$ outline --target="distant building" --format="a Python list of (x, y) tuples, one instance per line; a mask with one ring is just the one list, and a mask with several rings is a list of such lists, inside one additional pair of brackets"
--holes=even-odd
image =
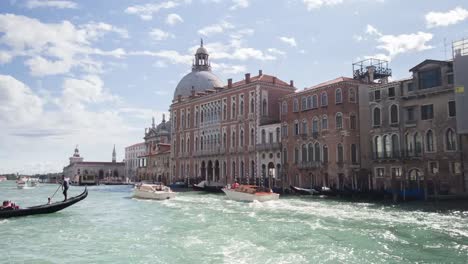
[(125, 167), (126, 175), (132, 182), (136, 181), (137, 177), (137, 171), (139, 164), (139, 157), (142, 157), (146, 155), (146, 147), (145, 142), (141, 142), (127, 147), (125, 149)]
[(105, 183), (120, 183), (128, 181), (125, 175), (125, 162), (116, 162), (116, 158), (115, 145), (114, 147), (112, 157), (112, 162), (95, 162), (93, 161), (85, 162), (83, 157), (80, 156), (78, 148), (76, 146), (73, 156), (69, 158), (70, 164), (63, 169), (63, 173), (65, 177), (69, 178), (72, 184), (85, 185), (91, 185)]

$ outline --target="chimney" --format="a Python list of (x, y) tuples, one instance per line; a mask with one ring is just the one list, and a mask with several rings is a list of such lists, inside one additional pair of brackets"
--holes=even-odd
[(272, 83), (275, 84), (276, 84), (276, 79), (278, 78), (274, 77), (273, 76)]
[(246, 83), (250, 83), (250, 73), (246, 73), (245, 75), (245, 79)]
[(232, 88), (232, 78), (229, 78), (228, 81), (228, 88)]
[(294, 87), (294, 81), (292, 80), (290, 80), (290, 87)]
[(263, 74), (262, 70), (260, 68), (259, 72), (259, 76), (262, 76)]

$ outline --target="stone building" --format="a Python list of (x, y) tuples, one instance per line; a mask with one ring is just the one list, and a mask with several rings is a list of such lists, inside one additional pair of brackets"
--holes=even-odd
[(259, 126), (257, 136), (256, 150), (257, 152), (257, 172), (260, 172), (261, 177), (266, 185), (270, 187), (283, 187), (284, 183), (281, 172), (282, 167), (281, 164), (281, 135), (280, 133), (281, 123), (273, 123)]
[(187, 180), (198, 181), (205, 179), (225, 184), (233, 182), (235, 178), (243, 182), (259, 180), (256, 140), (259, 127), (279, 120), (278, 98), (295, 91), (292, 82), (289, 84), (273, 76), (263, 74), (261, 70), (257, 76), (251, 76), (248, 72), (243, 80), (234, 83), (230, 78), (226, 86), (211, 70), (208, 53), (202, 42), (196, 53), (191, 72), (182, 78), (175, 90), (173, 102), (170, 108), (172, 124), (172, 144), (171, 161), (173, 181)]
[(285, 181), (291, 185), (306, 187), (317, 186), (327, 186), (339, 188), (358, 186), (360, 176), (360, 157), (359, 153), (360, 139), (359, 116), (359, 102), (358, 93), (361, 86), (361, 82), (350, 78), (340, 77), (283, 97), (279, 101), (281, 109), (282, 163)]
[(141, 142), (127, 147), (125, 149), (125, 161), (126, 169), (125, 169), (127, 177), (133, 182), (136, 181), (137, 177), (137, 171), (139, 164), (139, 157), (145, 156), (146, 154), (146, 147), (145, 142)]
[(68, 166), (64, 167), (63, 172), (64, 176), (70, 179), (72, 184), (85, 185), (92, 185), (104, 183), (122, 183), (128, 181), (125, 175), (125, 162), (116, 162), (116, 156), (115, 145), (114, 147), (112, 157), (112, 162), (106, 162), (84, 161), (84, 158), (80, 156), (78, 148), (76, 146), (73, 156), (69, 158), (70, 162)]
[(463, 192), (462, 159), (457, 133), (452, 61), (425, 60), (411, 69), (412, 77), (404, 80), (371, 86), (369, 90), (369, 110), (371, 117), (368, 121), (373, 161), (371, 167), (374, 189), (382, 189), (391, 190), (402, 198), (413, 197), (421, 198), (427, 195), (456, 194)]

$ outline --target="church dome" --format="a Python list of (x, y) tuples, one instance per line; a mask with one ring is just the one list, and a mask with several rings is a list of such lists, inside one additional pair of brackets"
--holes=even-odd
[(192, 67), (192, 71), (183, 77), (178, 84), (175, 90), (174, 95), (174, 101), (180, 96), (185, 97), (192, 95), (192, 89), (195, 93), (204, 91), (208, 89), (212, 89), (215, 87), (223, 87), (224, 85), (221, 81), (216, 75), (211, 72), (211, 66), (209, 60), (209, 55), (205, 47), (203, 47), (203, 40), (201, 40), (200, 46), (197, 50), (195, 55)]
[(174, 94), (174, 100), (180, 95), (183, 97), (191, 95), (192, 87), (195, 92), (199, 92), (216, 87), (222, 87), (224, 86), (220, 79), (216, 75), (209, 71), (192, 71), (181, 79), (176, 88)]

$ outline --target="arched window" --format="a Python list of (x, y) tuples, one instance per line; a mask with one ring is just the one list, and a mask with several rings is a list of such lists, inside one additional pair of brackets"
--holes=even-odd
[(262, 110), (263, 116), (267, 116), (268, 114), (267, 100), (265, 99), (263, 99), (262, 106)]
[(357, 148), (356, 144), (351, 144), (351, 160), (352, 164), (357, 164), (358, 162)]
[(203, 150), (204, 144), (204, 136), (200, 137), (200, 149)]
[(375, 107), (373, 111), (373, 126), (375, 127), (379, 127), (381, 124), (381, 112), (380, 108), (376, 107)]
[(234, 130), (232, 133), (232, 138), (231, 147), (235, 147), (237, 145), (235, 144), (236, 134)]
[(315, 93), (312, 97), (312, 108), (318, 108), (318, 97)]
[(312, 98), (313, 97), (309, 96), (307, 98), (307, 109), (311, 109), (312, 107)]
[(278, 126), (276, 129), (276, 143), (279, 143), (280, 141), (280, 129)]
[(283, 150), (283, 154), (282, 161), (283, 159), (283, 164), (286, 164), (288, 161), (287, 150), (285, 147)]
[(398, 106), (394, 104), (390, 106), (390, 120), (391, 124), (395, 124), (399, 122), (398, 110)]
[(307, 148), (306, 144), (303, 144), (302, 147), (302, 160), (301, 158), (302, 163), (303, 163), (307, 162), (308, 158), (307, 160)]
[(223, 147), (224, 147), (228, 146), (225, 144), (227, 144), (226, 140), (227, 141), (226, 133), (223, 133)]
[(405, 135), (405, 148), (408, 156), (412, 156), (414, 153), (414, 144), (413, 137), (408, 133), (406, 134)]
[(241, 130), (240, 133), (240, 139), (239, 146), (242, 147), (244, 146), (244, 130)]
[(188, 138), (187, 141), (187, 152), (190, 153), (190, 145), (191, 147), (190, 142), (190, 138)]
[(446, 147), (447, 151), (453, 151), (457, 150), (456, 136), (454, 130), (450, 128), (446, 131), (445, 139), (446, 143)]
[[(255, 98), (251, 97), (250, 102), (250, 112), (253, 113), (254, 111), (254, 99)], [(285, 114), (287, 111), (287, 106), (286, 102), (283, 102), (283, 105), (286, 105), (284, 112)]]
[(234, 160), (232, 163), (232, 168), (231, 169), (232, 171), (232, 175), (233, 177), (237, 177), (236, 172), (236, 164)]
[(312, 161), (313, 159), (313, 145), (314, 144), (310, 143), (308, 145), (308, 151), (309, 161)]
[(307, 135), (307, 121), (305, 120), (303, 120), (302, 125), (302, 129), (301, 133), (304, 135)]
[(323, 92), (321, 95), (321, 106), (327, 106), (328, 104), (328, 97), (326, 92)]
[(313, 133), (317, 133), (319, 131), (318, 118), (316, 117), (314, 117), (312, 121), (312, 131)]
[(288, 109), (287, 108), (287, 103), (285, 100), (282, 104), (282, 114), (287, 114)]
[(299, 110), (299, 106), (298, 99), (296, 98), (294, 98), (293, 103), (293, 112), (298, 112)]
[(376, 158), (382, 158), (383, 156), (383, 149), (381, 136), (376, 136), (374, 139), (374, 147)]
[(182, 149), (181, 152), (184, 153), (185, 152), (185, 148), (184, 139), (181, 140), (181, 145)]
[(391, 148), (391, 144), (390, 137), (386, 135), (384, 135), (383, 138), (383, 143), (384, 157), (386, 158), (390, 157), (390, 156), (392, 152)]
[(422, 142), (420, 134), (417, 131), (414, 135), (414, 139), (415, 153), (416, 156), (420, 156), (422, 152)]
[(354, 102), (352, 103), (356, 102), (356, 93), (354, 89), (352, 88), (350, 88), (349, 91), (349, 102)]
[(392, 140), (392, 157), (398, 157), (400, 156), (399, 147), (399, 140), (397, 135), (395, 134), (393, 134), (391, 138)]
[(196, 137), (195, 140), (195, 151), (198, 151), (198, 137)]
[(265, 129), (262, 129), (261, 134), (261, 140), (262, 144), (265, 144), (266, 142), (266, 133)]
[(328, 149), (327, 145), (323, 145), (322, 150), (322, 155), (323, 163), (328, 163)]
[(294, 149), (294, 163), (297, 164), (298, 164), (299, 156), (299, 151), (297, 147)]
[(236, 106), (235, 102), (232, 103), (232, 107), (231, 118), (234, 119), (235, 118), (236, 110)]
[(353, 113), (351, 114), (350, 115), (350, 129), (356, 129), (357, 123), (356, 119), (356, 115)]
[(343, 163), (344, 159), (344, 155), (343, 146), (340, 142), (337, 146), (337, 162), (339, 163)]
[(426, 144), (425, 148), (426, 152), (433, 152), (434, 150), (434, 137), (433, 132), (432, 130), (428, 130), (426, 133)]
[(322, 125), (321, 123), (322, 130), (324, 130), (328, 129), (328, 119), (326, 115), (325, 114), (322, 118)]
[(320, 145), (317, 141), (314, 145), (314, 161), (319, 162), (320, 162)]
[(197, 110), (195, 120), (195, 126), (198, 126), (199, 118), (199, 113)]
[(241, 117), (244, 113), (244, 102), (242, 99), (240, 102), (240, 109), (239, 109)]
[(335, 119), (336, 129), (342, 129), (343, 127), (343, 120), (342, 113), (337, 113)]
[(337, 104), (342, 103), (342, 90), (339, 88), (335, 90), (335, 103)]
[(226, 104), (223, 104), (223, 120), (226, 120), (227, 116), (227, 108)]
[(250, 145), (255, 145), (255, 139), (254, 130), (252, 127), (250, 135)]
[(307, 105), (306, 102), (306, 100), (307, 102), (306, 97), (302, 97), (301, 102), (301, 109), (302, 111), (307, 109)]

